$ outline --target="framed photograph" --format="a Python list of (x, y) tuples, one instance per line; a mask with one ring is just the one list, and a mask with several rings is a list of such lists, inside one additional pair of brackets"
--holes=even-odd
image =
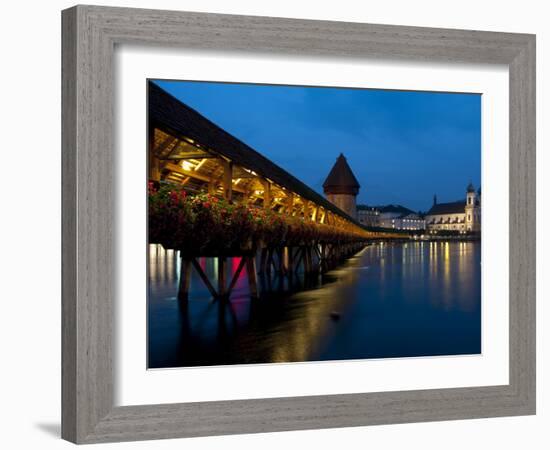
[(62, 12), (63, 38), (63, 161), (62, 436), (76, 444), (535, 414), (535, 39), (534, 35), (87, 6), (76, 6)]

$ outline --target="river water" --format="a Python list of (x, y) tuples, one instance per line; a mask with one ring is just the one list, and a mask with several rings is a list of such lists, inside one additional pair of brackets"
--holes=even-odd
[[(288, 280), (275, 277), (264, 281), (261, 299), (250, 301), (245, 271), (241, 274), (229, 302), (212, 301), (208, 292), (194, 271), (191, 281), (190, 298), (186, 305), (177, 301), (179, 258), (171, 251), (167, 252), (156, 246), (150, 246), (148, 306), (148, 364), (149, 368), (377, 358), (470, 354), (480, 354), (481, 347), (481, 247), (479, 242), (411, 242), (391, 244), (374, 244), (366, 248), (339, 268), (322, 277), (306, 280), (298, 276), (290, 287)], [(217, 270), (216, 260), (202, 258), (199, 263), (212, 278)], [(239, 260), (229, 259), (229, 270), (236, 270)]]

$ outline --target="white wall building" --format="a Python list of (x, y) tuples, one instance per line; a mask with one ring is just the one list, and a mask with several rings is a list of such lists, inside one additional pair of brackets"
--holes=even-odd
[(366, 226), (379, 227), (379, 220), (380, 212), (379, 208), (363, 205), (357, 205), (357, 220), (362, 224)]
[(363, 225), (376, 227), (389, 228), (403, 230), (424, 230), (426, 226), (424, 218), (420, 215), (407, 208), (400, 205), (390, 205), (374, 207), (363, 205), (358, 205), (357, 209), (358, 215), (358, 219)]
[(437, 203), (436, 197), (434, 197), (434, 203), (431, 209), (427, 213), (425, 218), (428, 231), (434, 233), (441, 231), (478, 232), (481, 230), (481, 189), (476, 193), (474, 186), (470, 183), (467, 188), (466, 199), (454, 202), (444, 203)]

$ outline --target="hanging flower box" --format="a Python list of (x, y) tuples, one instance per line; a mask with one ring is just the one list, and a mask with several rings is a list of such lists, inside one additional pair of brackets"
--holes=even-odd
[(261, 246), (269, 247), (310, 245), (316, 242), (338, 243), (353, 242), (365, 239), (365, 235), (333, 226), (308, 221), (302, 218), (294, 217), (272, 211), (243, 204), (235, 204), (208, 194), (188, 195), (183, 188), (170, 185), (156, 186), (149, 184), (148, 234), (150, 243), (160, 243), (163, 247), (181, 251), (183, 255), (196, 256), (230, 256), (252, 253)]

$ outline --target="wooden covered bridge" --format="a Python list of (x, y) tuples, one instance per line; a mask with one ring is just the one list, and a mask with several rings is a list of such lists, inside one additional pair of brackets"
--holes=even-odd
[[(186, 251), (185, 244), (172, 244), (182, 257), (179, 299), (187, 299), (191, 269), (195, 268), (214, 297), (228, 298), (241, 271), (246, 267), (252, 296), (258, 296), (257, 274), (270, 276), (272, 271), (290, 277), (300, 270), (307, 274), (327, 270), (364, 247), (369, 240), (403, 238), (403, 234), (390, 230), (367, 228), (295, 177), (150, 81), (148, 87), (148, 135), (149, 139), (148, 158), (148, 178), (155, 188), (168, 184), (186, 193), (189, 198), (206, 194), (231, 204), (244, 205), (252, 211), (265, 210), (289, 219), (291, 229), (297, 221), (313, 230), (312, 237), (295, 239), (285, 237), (274, 243), (261, 238), (245, 249), (230, 252), (213, 249)], [(197, 258), (202, 256), (218, 257), (217, 287), (212, 284), (198, 263)], [(226, 279), (226, 261), (228, 257), (241, 257), (237, 269), (230, 280)], [(259, 272), (256, 267), (257, 254), (260, 258)], [(150, 232), (149, 243), (156, 243)], [(191, 232), (187, 239), (192, 242), (194, 238)]]

